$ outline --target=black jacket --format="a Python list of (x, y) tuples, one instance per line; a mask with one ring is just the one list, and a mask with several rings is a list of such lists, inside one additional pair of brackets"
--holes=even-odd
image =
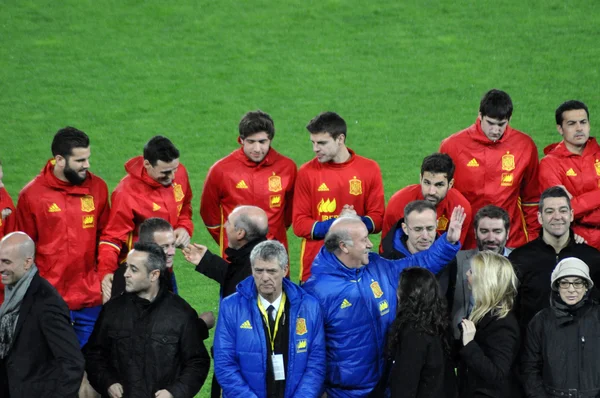
[(476, 332), (474, 340), (470, 342), (459, 351), (460, 362), (458, 370), (459, 382), (459, 397), (464, 398), (478, 397), (511, 398), (518, 396), (516, 380), (513, 375), (513, 368), (516, 361), (520, 343), (520, 334), (517, 320), (513, 313), (509, 313), (506, 317), (499, 319), (488, 314), (476, 325)]
[(196, 311), (180, 297), (170, 292), (163, 285), (153, 303), (143, 299), (132, 293), (126, 293), (106, 303), (101, 313), (88, 343), (84, 348), (88, 378), (94, 389), (105, 396), (109, 387), (116, 382), (123, 386), (125, 397), (153, 398), (156, 391), (166, 389), (176, 398), (191, 398), (200, 390), (206, 378), (210, 365), (210, 359), (203, 343), (199, 336), (199, 322)]
[(553, 306), (540, 311), (529, 324), (521, 366), (524, 387), (528, 397), (568, 396), (569, 390), (576, 390), (580, 393), (587, 391), (585, 395), (573, 395), (580, 397), (600, 397), (600, 305), (591, 301), (587, 301), (584, 306), (575, 311), (569, 311)]
[(599, 293), (596, 287), (600, 285), (600, 251), (586, 244), (578, 244), (574, 242), (572, 230), (568, 245), (557, 254), (553, 247), (543, 242), (543, 229), (538, 238), (512, 251), (509, 258), (515, 267), (520, 283), (515, 308), (515, 312), (519, 320), (521, 331), (524, 334), (529, 323), (536, 313), (549, 306), (551, 290), (550, 286), (551, 274), (558, 262), (566, 257), (577, 257), (589, 265), (590, 275), (594, 283), (593, 297), (597, 298)]
[[(84, 360), (80, 350), (78, 340), (71, 325), (67, 305), (51, 284), (36, 273), (24, 297), (17, 322), (13, 344), (1, 367), (5, 368), (11, 398), (43, 398), (58, 397), (76, 398), (83, 377)], [(6, 387), (6, 380), (0, 380)], [(0, 397), (4, 390), (0, 387)]]
[(207, 250), (200, 262), (196, 267), (196, 271), (201, 273), (221, 284), (221, 298), (224, 298), (236, 292), (237, 284), (252, 274), (250, 260), (250, 254), (256, 245), (266, 240), (266, 238), (262, 237), (258, 239), (248, 243), (239, 249), (226, 248), (225, 253), (229, 262)]

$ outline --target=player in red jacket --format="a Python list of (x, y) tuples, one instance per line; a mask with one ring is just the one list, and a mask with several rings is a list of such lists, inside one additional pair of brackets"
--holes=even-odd
[[(511, 229), (507, 247), (518, 247), (537, 237), (540, 226), (537, 220), (537, 214), (540, 191), (538, 181), (538, 158), (537, 149), (532, 139), (527, 135), (508, 126), (512, 115), (513, 105), (509, 95), (502, 91), (494, 89), (486, 93), (481, 100), (478, 119), (475, 124), (443, 140), (440, 147), (440, 152), (450, 154), (456, 166), (454, 187), (460, 191), (470, 203), (473, 214), (485, 205), (492, 204), (500, 207), (509, 213)], [(473, 226), (469, 225), (464, 249), (470, 249), (476, 246)]]
[(271, 146), (275, 133), (273, 119), (267, 114), (257, 109), (244, 115), (239, 124), (239, 141), (241, 147), (215, 163), (210, 169), (205, 181), (200, 204), (200, 214), (209, 232), (220, 247), (222, 257), (228, 245), (223, 223), (238, 205), (251, 205), (259, 207), (267, 213), (269, 222), (268, 238), (278, 240), (287, 248), (287, 229), (291, 224), (293, 191), (297, 172), (295, 162), (277, 152)]
[[(12, 199), (2, 183), (3, 175), (2, 163), (0, 160), (0, 239), (9, 233), (14, 231), (16, 222), (15, 208)], [(4, 300), (4, 285), (0, 282), (0, 306)]]
[[(453, 189), (455, 166), (450, 156), (446, 154), (435, 153), (424, 158), (421, 167), (420, 184), (409, 185), (393, 194), (388, 203), (385, 212), (382, 230), (382, 240), (397, 224), (404, 216), (404, 209), (407, 204), (416, 200), (427, 200), (435, 206), (437, 214), (437, 230), (439, 235), (446, 232), (453, 209), (458, 206), (462, 206), (465, 213), (465, 225), (470, 225), (472, 218), (471, 207), (468, 201), (457, 189)], [(464, 244), (468, 229), (464, 228), (461, 234), (460, 244)], [(380, 244), (380, 254), (383, 248)]]
[[(127, 174), (119, 183), (111, 195), (111, 210), (108, 224), (101, 238), (99, 248), (99, 271), (104, 277), (103, 292), (105, 299), (110, 298), (110, 284), (113, 272), (118, 268), (119, 260), (123, 260), (138, 239), (138, 226), (148, 218), (156, 217), (165, 219), (173, 226), (176, 240), (175, 245), (180, 248), (188, 245), (193, 232), (192, 211), (191, 206), (192, 192), (186, 169), (179, 161), (179, 151), (167, 137), (155, 136), (144, 147), (143, 156), (136, 156), (125, 163)], [(173, 291), (177, 292), (176, 284)]]
[(52, 143), (52, 153), (54, 158), (49, 161), (39, 175), (25, 186), (20, 193), (17, 206), (17, 230), (25, 232), (36, 243), (36, 254), (35, 261), (41, 276), (48, 280), (59, 292), (69, 307), (75, 330), (82, 347), (91, 333), (102, 304), (100, 277), (96, 270), (97, 243), (107, 223), (109, 214), (108, 191), (106, 183), (100, 178), (89, 171), (90, 145), (88, 136), (84, 132), (72, 127), (67, 127), (57, 131)]
[(580, 101), (570, 100), (560, 105), (555, 112), (557, 128), (563, 139), (560, 143), (548, 145), (544, 151), (546, 155), (540, 162), (539, 182), (542, 190), (553, 186), (560, 185), (568, 192), (574, 213), (575, 220), (572, 226), (574, 232), (586, 239), (588, 244), (600, 250), (600, 147), (595, 138), (590, 136), (589, 112), (587, 106)]
[(294, 195), (293, 222), (294, 233), (302, 238), (300, 279), (303, 283), (309, 278), (312, 263), (323, 243), (323, 238), (336, 218), (344, 214), (356, 214), (360, 216), (370, 233), (378, 233), (381, 229), (385, 203), (382, 178), (380, 168), (376, 162), (358, 155), (346, 146), (347, 127), (345, 121), (335, 112), (324, 112), (312, 119), (307, 126), (316, 158), (302, 165), (298, 173)]

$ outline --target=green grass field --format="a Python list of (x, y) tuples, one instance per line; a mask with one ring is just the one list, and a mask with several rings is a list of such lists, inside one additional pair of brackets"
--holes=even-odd
[[(387, 199), (402, 186), (417, 182), (421, 158), (437, 150), (440, 140), (474, 122), (482, 93), (494, 87), (509, 91), (516, 107), (511, 125), (532, 135), (540, 149), (559, 138), (554, 125), (554, 109), (564, 100), (575, 98), (586, 102), (592, 111), (592, 125), (600, 108), (598, 26), (600, 19), (600, 2), (585, 0), (481, 0), (377, 2), (327, 0), (319, 1), (177, 1), (107, 0), (24, 1), (4, 0), (0, 6), (0, 114), (5, 122), (0, 131), (0, 157), (4, 165), (4, 183), (15, 200), (21, 187), (38, 173), (50, 156), (51, 137), (61, 127), (72, 124), (88, 133), (92, 140), (92, 171), (105, 179), (111, 190), (124, 174), (123, 162), (140, 153), (143, 145), (152, 135), (165, 134), (179, 147), (193, 183), (196, 230), (192, 241), (207, 243), (216, 250), (198, 215), (199, 199), (205, 176), (210, 165), (236, 148), (237, 122), (246, 111), (259, 108), (273, 115), (277, 131), (273, 146), (300, 164), (313, 157), (305, 124), (320, 111), (335, 110), (345, 118), (349, 127), (347, 144), (361, 154), (378, 161), (382, 169)], [(199, 311), (218, 310), (218, 287), (186, 265), (180, 255), (177, 266), (181, 293)], [(292, 276), (297, 279), (299, 240), (291, 235)], [(209, 380), (198, 396), (208, 396)]]

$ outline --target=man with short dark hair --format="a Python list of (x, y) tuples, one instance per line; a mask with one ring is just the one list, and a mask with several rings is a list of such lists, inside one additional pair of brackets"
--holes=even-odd
[(71, 325), (67, 306), (52, 285), (39, 275), (35, 262), (35, 244), (24, 232), (15, 232), (5, 236), (0, 242), (0, 272), (2, 284), (6, 286), (6, 300), (0, 307), (0, 397), (25, 398), (76, 397), (80, 386), (84, 371), (84, 359), (79, 348), (78, 340)]
[(286, 278), (288, 263), (288, 257), (284, 246), (276, 241), (263, 241), (251, 251), (252, 276), (245, 279), (237, 286), (237, 292), (221, 301), (219, 320), (215, 336), (215, 375), (223, 387), (223, 397), (269, 397), (286, 398), (321, 397), (326, 365), (323, 320), (318, 301)]
[(452, 259), (460, 247), (461, 226), (464, 221), (464, 210), (458, 206), (451, 216), (447, 232), (434, 242), (430, 249), (399, 260), (387, 260), (370, 251), (373, 246), (368, 237), (368, 231), (361, 218), (355, 215), (340, 217), (331, 226), (325, 238), (324, 245), (314, 262), (313, 274), (303, 287), (319, 300), (324, 316), (327, 351), (327, 372), (325, 384), (326, 393), (330, 397), (367, 397), (380, 379), (384, 371), (386, 334), (396, 314), (397, 299), (396, 294), (400, 272), (410, 265), (422, 266), (437, 274)]
[[(382, 241), (391, 232), (396, 233), (401, 227), (401, 220), (405, 217), (404, 208), (410, 202), (420, 200), (427, 200), (434, 206), (437, 216), (437, 232), (442, 235), (447, 229), (450, 216), (454, 208), (459, 205), (465, 209), (465, 225), (470, 225), (472, 220), (471, 207), (468, 201), (457, 189), (453, 188), (455, 166), (450, 156), (446, 154), (435, 153), (424, 158), (421, 166), (420, 183), (405, 187), (393, 194), (388, 203), (385, 212), (382, 230)], [(464, 243), (468, 228), (464, 228), (461, 237), (461, 243)], [(383, 247), (380, 245), (380, 253), (383, 253)]]
[(560, 187), (550, 187), (543, 192), (540, 199), (538, 216), (542, 229), (538, 238), (521, 247), (515, 249), (510, 253), (509, 258), (514, 265), (520, 281), (519, 289), (515, 307), (520, 323), (522, 331), (526, 329), (527, 325), (536, 313), (549, 305), (549, 296), (551, 291), (548, 282), (553, 269), (559, 261), (567, 257), (577, 257), (589, 265), (591, 278), (597, 286), (600, 281), (600, 251), (586, 244), (577, 244), (574, 239), (574, 234), (570, 226), (573, 221), (573, 211), (569, 197), (566, 191)]
[(149, 218), (158, 217), (167, 220), (174, 229), (175, 245), (182, 248), (188, 245), (193, 232), (192, 211), (191, 206), (192, 192), (186, 169), (179, 161), (179, 151), (167, 137), (155, 136), (144, 145), (143, 155), (132, 158), (125, 165), (127, 174), (119, 183), (111, 195), (112, 206), (108, 224), (100, 239), (98, 260), (100, 268), (104, 270), (107, 279), (111, 279), (113, 275), (106, 275), (115, 271), (133, 245), (138, 239), (138, 228), (141, 222)]
[(567, 192), (571, 201), (574, 213), (573, 231), (585, 239), (587, 243), (600, 250), (600, 146), (594, 137), (590, 137), (590, 131), (589, 112), (587, 106), (582, 102), (574, 100), (563, 102), (556, 110), (555, 115), (557, 129), (562, 138), (561, 142), (549, 145), (544, 150), (545, 156), (540, 163), (540, 173), (539, 178), (541, 189), (545, 189), (552, 186), (562, 186)]
[(316, 158), (302, 165), (298, 173), (294, 197), (293, 225), (294, 233), (302, 239), (300, 281), (305, 282), (310, 276), (312, 262), (322, 246), (324, 238), (329, 228), (336, 218), (346, 214), (355, 214), (361, 217), (369, 232), (375, 234), (381, 230), (385, 204), (383, 185), (380, 168), (375, 161), (358, 155), (346, 146), (347, 128), (344, 119), (334, 112), (324, 112), (312, 119), (307, 126)]
[(126, 293), (111, 300), (105, 304), (89, 342), (84, 348), (88, 378), (92, 386), (104, 395), (112, 398), (129, 397), (154, 397), (158, 398), (193, 397), (202, 387), (210, 366), (210, 359), (201, 339), (197, 313), (183, 298), (168, 291), (164, 277), (166, 269), (166, 257), (162, 248), (155, 244), (138, 242), (127, 256), (125, 277), (126, 281)]
[(85, 344), (92, 330), (101, 308), (102, 301), (101, 288), (101, 280), (107, 270), (100, 265), (96, 268), (97, 241), (106, 228), (109, 215), (108, 188), (104, 180), (89, 172), (91, 151), (89, 138), (84, 132), (72, 127), (66, 127), (59, 130), (54, 136), (51, 147), (53, 158), (49, 160), (39, 175), (25, 186), (20, 193), (16, 213), (17, 229), (26, 233), (36, 244), (36, 262), (40, 275), (53, 285), (61, 295), (70, 309), (74, 328), (82, 347)]
[(452, 326), (455, 339), (459, 339), (461, 332), (458, 326), (464, 318), (468, 317), (474, 305), (474, 301), (472, 297), (471, 290), (468, 284), (466, 273), (471, 269), (470, 261), (473, 256), (481, 251), (488, 250), (507, 257), (511, 253), (512, 249), (506, 247), (506, 244), (510, 230), (509, 217), (507, 212), (503, 209), (493, 205), (488, 205), (483, 207), (475, 214), (474, 221), (475, 236), (477, 244), (477, 248), (468, 250), (463, 250), (459, 251), (456, 257), (456, 285), (454, 293), (453, 302), (448, 302), (451, 313)]
[(269, 239), (275, 239), (281, 242), (287, 247), (287, 230), (292, 222), (292, 205), (294, 186), (297, 172), (295, 163), (290, 159), (280, 154), (271, 146), (275, 133), (273, 120), (267, 113), (257, 110), (246, 113), (240, 121), (238, 142), (242, 146), (224, 158), (217, 161), (209, 170), (204, 185), (200, 206), (200, 214), (209, 232), (220, 247), (222, 257), (228, 247), (227, 235), (224, 230), (224, 222), (237, 205), (251, 205), (259, 207), (267, 213), (269, 224)]
[[(513, 111), (513, 104), (509, 95), (504, 91), (493, 89), (485, 94), (480, 102), (479, 113), (475, 124), (443, 140), (440, 147), (440, 152), (450, 154), (456, 166), (454, 187), (460, 191), (471, 204), (472, 211), (476, 212), (485, 205), (493, 204), (506, 210), (510, 217), (511, 227), (508, 243), (509, 247), (518, 247), (537, 237), (539, 226), (536, 216), (537, 206), (539, 199), (538, 174), (538, 158), (537, 149), (531, 137), (509, 126)], [(469, 226), (464, 249), (474, 248), (476, 244), (473, 227)]]

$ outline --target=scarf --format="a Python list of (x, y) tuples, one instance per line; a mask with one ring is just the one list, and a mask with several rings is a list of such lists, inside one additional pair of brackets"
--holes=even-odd
[(37, 272), (37, 267), (33, 263), (32, 266), (16, 284), (12, 286), (6, 286), (5, 293), (5, 300), (0, 309), (0, 359), (4, 359), (7, 355), (14, 341), (14, 335), (17, 322), (22, 301), (30, 285), (33, 278)]

